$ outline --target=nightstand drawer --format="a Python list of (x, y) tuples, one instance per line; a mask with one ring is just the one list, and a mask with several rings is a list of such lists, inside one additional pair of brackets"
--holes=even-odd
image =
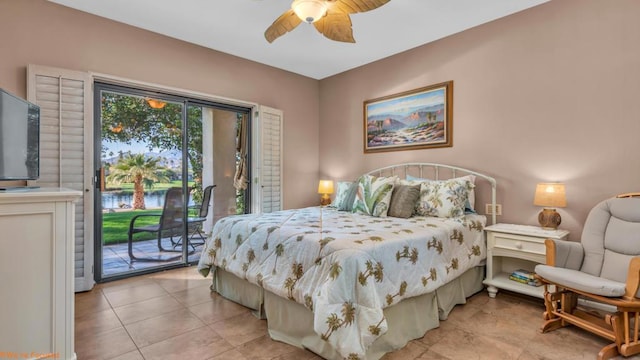
[(493, 235), (494, 247), (518, 251), (545, 255), (546, 250), (543, 239), (539, 239), (511, 234), (505, 234), (495, 233)]

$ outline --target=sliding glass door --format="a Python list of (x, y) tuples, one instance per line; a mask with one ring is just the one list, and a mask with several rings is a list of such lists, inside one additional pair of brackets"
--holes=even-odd
[(238, 198), (246, 199), (248, 195), (245, 190), (239, 192), (232, 186), (238, 155), (238, 126), (249, 119), (249, 110), (175, 96), (101, 83), (95, 83), (96, 134), (96, 233), (95, 276), (99, 282), (198, 262), (205, 239), (217, 218), (238, 212)]

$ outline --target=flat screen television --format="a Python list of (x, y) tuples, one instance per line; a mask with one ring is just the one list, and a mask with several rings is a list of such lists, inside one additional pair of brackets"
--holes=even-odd
[(0, 89), (0, 180), (36, 180), (39, 176), (39, 153), (40, 107)]

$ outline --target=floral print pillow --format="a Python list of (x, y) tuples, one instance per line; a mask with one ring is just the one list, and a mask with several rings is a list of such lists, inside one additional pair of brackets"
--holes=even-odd
[[(474, 206), (475, 206), (475, 190), (474, 192), (475, 185), (474, 185), (471, 191), (469, 192), (468, 199), (465, 205), (465, 212), (472, 213), (476, 213)], [(404, 183), (410, 185), (419, 184), (426, 181), (435, 181), (430, 179), (420, 178), (407, 174)], [(475, 179), (476, 177), (473, 175), (468, 175), (464, 176), (450, 179), (451, 180), (460, 180), (458, 181), (469, 180), (473, 184), (475, 184)]]
[(376, 217), (386, 217), (388, 210), (394, 186), (398, 178), (396, 176), (390, 177), (377, 177), (370, 175), (362, 175), (358, 181), (358, 185), (353, 206), (353, 212), (366, 214)]
[(417, 214), (423, 216), (429, 216), (445, 218), (458, 218), (464, 216), (465, 212), (465, 205), (467, 202), (471, 191), (476, 186), (468, 179), (459, 178), (440, 181), (426, 181), (421, 184), (420, 196), (416, 210)]

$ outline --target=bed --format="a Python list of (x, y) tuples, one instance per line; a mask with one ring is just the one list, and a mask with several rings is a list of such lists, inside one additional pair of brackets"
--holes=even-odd
[[(251, 214), (227, 217), (218, 221), (205, 245), (198, 269), (203, 276), (213, 275), (212, 290), (229, 299), (255, 310), (256, 315), (267, 319), (269, 334), (274, 339), (308, 349), (325, 358), (376, 359), (437, 327), (455, 305), (465, 303), (467, 297), (483, 289), (484, 267), (486, 248), (483, 229), (488, 219), (470, 210), (473, 200), (483, 200), (495, 204), (496, 183), (493, 178), (470, 170), (441, 164), (411, 163), (377, 169), (361, 176), (355, 184), (357, 199), (378, 186), (376, 194), (386, 194), (388, 183), (420, 188), (420, 199), (430, 198), (429, 204), (447, 202), (446, 197), (436, 201), (431, 190), (462, 181), (468, 186), (471, 178), (472, 185), (459, 201), (464, 201), (467, 211), (453, 216), (424, 216), (438, 213), (441, 207), (428, 205), (418, 214), (407, 218), (387, 216), (385, 212), (365, 208), (373, 203), (356, 201), (352, 212), (332, 207), (314, 207), (287, 210), (264, 214)], [(384, 201), (376, 206), (390, 207)], [(447, 196), (458, 196), (452, 189)]]

